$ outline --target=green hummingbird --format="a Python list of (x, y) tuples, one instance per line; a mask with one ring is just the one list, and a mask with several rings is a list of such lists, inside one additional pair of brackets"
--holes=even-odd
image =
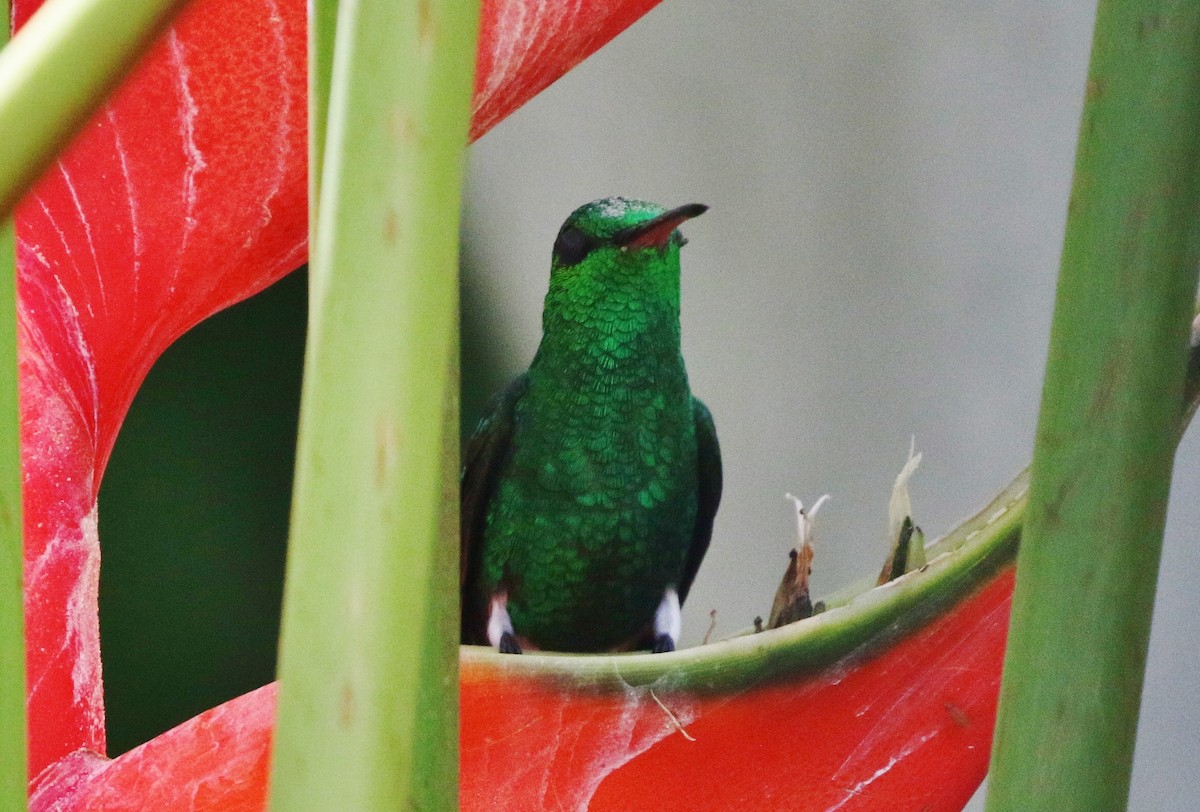
[(467, 643), (489, 644), (508, 654), (527, 649), (590, 652), (651, 648), (655, 653), (674, 650), (680, 637), (680, 610), (708, 546), (722, 487), (720, 452), (711, 413), (690, 391), (680, 344), (680, 248), (686, 243), (677, 226), (708, 209), (696, 203), (669, 209), (641, 201), (612, 196), (586, 204), (568, 216), (555, 241), (543, 317), (543, 337), (529, 369), (498, 393), (467, 446), (461, 486), (461, 560), (462, 640)]

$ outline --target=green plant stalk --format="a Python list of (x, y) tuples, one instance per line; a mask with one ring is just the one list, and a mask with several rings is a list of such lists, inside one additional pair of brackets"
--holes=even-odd
[(338, 0), (313, 0), (309, 17), (308, 34), (308, 151), (309, 172), (308, 177), (309, 225), (310, 251), (314, 251), (314, 239), (317, 229), (321, 172), (323, 166), (327, 119), (328, 115), (330, 82), (333, 60), (338, 4)]
[(26, 808), (26, 767), (27, 757), (24, 623), (22, 591), (23, 569), (21, 478), (16, 331), (15, 274), (15, 245), (11, 220), (0, 223), (0, 810), (22, 810)]
[(23, 569), (21, 479), (16, 332), (15, 274), (15, 244), (11, 221), (0, 222), (0, 808), (18, 810), (26, 809), (26, 713), (24, 624), (22, 595)]
[(1027, 523), (1021, 545), (991, 771), (988, 810), (1114, 810), (1125, 809), (1153, 601), (1184, 382), (1189, 325), (1197, 284), (1197, 210), (1200, 194), (1200, 6), (1189, 2), (1110, 0), (1099, 4), (1031, 477)]
[(455, 809), (457, 797), (457, 546), (437, 543), (445, 527), (442, 471), (455, 433), (445, 431), (446, 409), (454, 409), (458, 228), (478, 16), (474, 0), (431, 0), (419, 4), (364, 0), (339, 5), (316, 239), (311, 262), (309, 347), (306, 356), (279, 668), (280, 690), (270, 800), (272, 810)]
[[(10, 219), (0, 216), (0, 808), (21, 812), (26, 809), (27, 755), (25, 659), (23, 603), (23, 538), (17, 348), (16, 343), (16, 274), (14, 229)], [(10, 7), (8, 0), (0, 0), (0, 48), (9, 41)]]
[(151, 43), (155, 35), (166, 26), (185, 0), (47, 0), (0, 54), (0, 168), (0, 218), (7, 216), (21, 195), (32, 184)]

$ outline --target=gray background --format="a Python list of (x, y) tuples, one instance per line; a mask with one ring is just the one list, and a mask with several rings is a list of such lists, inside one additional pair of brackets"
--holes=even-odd
[[(814, 585), (818, 596), (877, 569), (885, 554), (886, 497), (913, 435), (926, 458), (911, 488), (918, 520), (933, 537), (981, 506), (1029, 460), (1094, 12), (1093, 3), (947, 2), (814, 4), (670, 0), (480, 141), (471, 151), (465, 231), (467, 267), (465, 287), (469, 334), (485, 339), (488, 389), (527, 366), (538, 341), (550, 248), (560, 222), (574, 207), (596, 197), (620, 193), (671, 205), (704, 201), (713, 210), (685, 228), (683, 331), (691, 383), (715, 415), (725, 458), (726, 490), (712, 546), (685, 610), (685, 640), (697, 643), (717, 608), (717, 634), (733, 632), (767, 610), (794, 533), (785, 490), (810, 500), (828, 491), (834, 499), (821, 513)], [(1195, 531), (1200, 524), (1200, 441), (1192, 430), (1178, 453), (1130, 804), (1133, 810), (1193, 810), (1200, 712), (1195, 701), (1200, 637), (1188, 575), (1200, 570)], [(466, 420), (477, 419), (481, 405), (477, 395), (465, 399)]]

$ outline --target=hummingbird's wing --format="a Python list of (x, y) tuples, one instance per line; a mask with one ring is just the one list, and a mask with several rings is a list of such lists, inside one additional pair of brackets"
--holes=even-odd
[(722, 468), (719, 444), (711, 414), (706, 406), (693, 396), (692, 405), (697, 445), (698, 471), (698, 510), (691, 545), (687, 554), (678, 592), (681, 604), (685, 599), (710, 542), (714, 521), (722, 490)]
[(466, 447), (460, 485), (460, 590), (462, 602), (462, 642), (484, 643), (487, 618), (487, 597), (474, 587), (478, 582), (482, 556), (482, 539), (489, 504), (495, 492), (499, 477), (510, 456), (515, 423), (515, 406), (528, 387), (527, 374), (522, 374), (514, 379), (492, 399), (485, 417), (481, 420)]

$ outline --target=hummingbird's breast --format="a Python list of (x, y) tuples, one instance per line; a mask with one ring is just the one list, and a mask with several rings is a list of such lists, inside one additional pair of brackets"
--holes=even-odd
[(697, 451), (691, 396), (676, 334), (673, 340), (599, 330), (596, 338), (556, 360), (544, 343), (529, 373), (529, 387), (517, 406), (512, 456), (489, 515), (486, 572), (494, 588), (506, 590), (515, 628), (541, 647), (563, 650), (604, 648), (628, 640), (651, 618), (665, 588), (678, 582), (691, 539), (697, 510)]

